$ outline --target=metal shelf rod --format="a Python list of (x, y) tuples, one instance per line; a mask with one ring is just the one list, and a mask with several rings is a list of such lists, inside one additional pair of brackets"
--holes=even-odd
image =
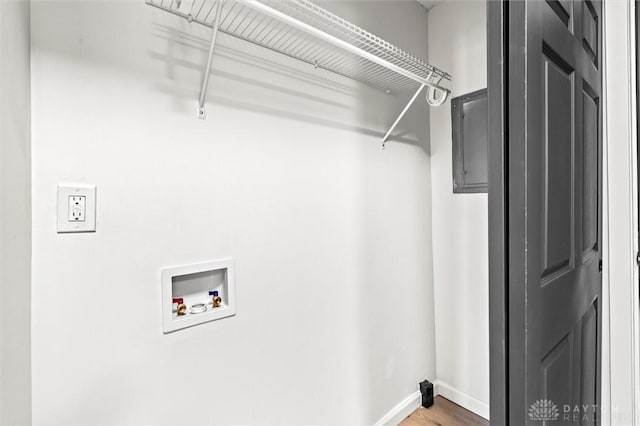
[(392, 125), (383, 138), (382, 143), (382, 148), (384, 149), (387, 141), (390, 135), (399, 123), (409, 109), (426, 86), (425, 84), (421, 84), (420, 86), (413, 96)]
[(277, 10), (256, 0), (246, 0), (242, 4), (260, 11), (266, 15), (292, 26), (300, 30), (315, 36), (320, 39), (358, 56), (384, 67), (426, 86), (439, 90), (448, 94), (449, 90), (437, 84), (431, 82), (405, 69), (375, 55), (369, 52), (363, 50), (349, 43), (301, 21), (291, 16)]
[(212, 62), (219, 26), (222, 7), (222, 0), (219, 0), (216, 5), (216, 13), (213, 25), (213, 29), (212, 38), (210, 44), (208, 59), (202, 81), (199, 99), (198, 118), (202, 119), (206, 118), (205, 108), (204, 107), (206, 95), (211, 69)]

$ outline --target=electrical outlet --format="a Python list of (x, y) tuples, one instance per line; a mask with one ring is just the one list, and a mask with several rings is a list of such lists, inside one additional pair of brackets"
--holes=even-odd
[(84, 222), (86, 215), (86, 196), (70, 196), (69, 198), (68, 217), (68, 221), (73, 222)]
[(68, 186), (58, 185), (58, 192), (57, 233), (64, 233), (89, 232), (95, 232), (96, 228), (96, 186)]

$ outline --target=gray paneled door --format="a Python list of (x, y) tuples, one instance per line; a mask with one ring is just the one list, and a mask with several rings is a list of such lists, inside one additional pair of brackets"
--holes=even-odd
[(506, 242), (508, 246), (507, 289), (507, 418), (511, 425), (530, 424), (597, 424), (600, 397), (601, 309), (601, 74), (601, 3), (596, 1), (541, 1), (511, 2), (508, 6), (508, 109), (507, 222)]

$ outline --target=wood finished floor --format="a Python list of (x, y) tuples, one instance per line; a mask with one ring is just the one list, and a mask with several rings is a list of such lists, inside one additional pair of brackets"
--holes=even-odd
[(488, 426), (489, 422), (485, 419), (446, 399), (438, 395), (434, 401), (434, 405), (428, 409), (420, 407), (404, 420), (398, 426)]

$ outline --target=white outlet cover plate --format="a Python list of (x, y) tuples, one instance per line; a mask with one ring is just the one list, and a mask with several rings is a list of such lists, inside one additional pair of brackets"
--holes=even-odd
[[(57, 233), (71, 233), (92, 232), (96, 232), (96, 186), (62, 185), (58, 185), (57, 198)], [(69, 211), (70, 207), (69, 198), (73, 196), (85, 196), (85, 217), (84, 221), (73, 221), (69, 220), (70, 215)]]

